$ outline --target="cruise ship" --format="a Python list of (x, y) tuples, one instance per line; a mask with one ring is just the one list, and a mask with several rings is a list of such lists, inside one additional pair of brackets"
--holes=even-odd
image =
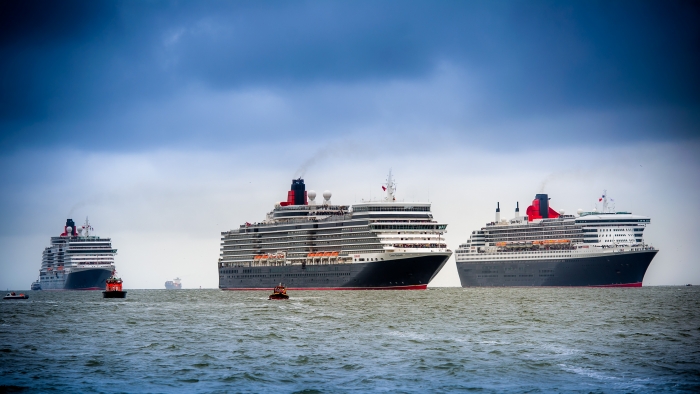
[(225, 290), (245, 290), (270, 289), (282, 282), (288, 289), (325, 290), (400, 289), (425, 289), (453, 253), (447, 248), (444, 238), (447, 225), (434, 220), (429, 202), (397, 202), (395, 196), (395, 185), (390, 172), (387, 182), (382, 188), (386, 194), (382, 200), (362, 202), (351, 206), (332, 204), (330, 191), (323, 192), (323, 202), (316, 204), (316, 193), (312, 190), (307, 191), (303, 179), (294, 179), (286, 201), (278, 202), (260, 223), (244, 223), (239, 228), (221, 233), (220, 257), (218, 262), (219, 288)]
[(537, 194), (532, 204), (527, 209), (525, 216), (520, 216), (518, 203), (516, 204), (515, 217), (509, 220), (501, 220), (499, 203), (497, 205), (495, 221), (472, 233), (469, 240), (456, 250), (456, 263), (462, 287), (497, 286), (572, 286), (641, 287), (646, 270), (658, 251), (644, 241), (643, 232), (651, 218), (624, 212), (617, 212), (610, 208), (606, 191), (599, 199), (603, 207), (602, 211), (584, 212), (580, 209), (576, 215), (566, 215), (564, 211), (556, 211), (549, 206), (548, 194)]
[(51, 246), (44, 248), (40, 272), (39, 283), (42, 290), (105, 290), (107, 280), (115, 269), (114, 260), (117, 250), (112, 248), (110, 239), (89, 234), (93, 229), (86, 218), (85, 224), (78, 228), (72, 219), (67, 219), (64, 231), (60, 236), (51, 237)]

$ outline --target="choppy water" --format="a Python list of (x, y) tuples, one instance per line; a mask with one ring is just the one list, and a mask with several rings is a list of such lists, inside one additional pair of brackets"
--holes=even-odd
[(126, 300), (103, 300), (100, 292), (31, 292), (29, 301), (0, 301), (0, 390), (76, 392), (449, 392), (454, 391), (515, 392), (700, 392), (700, 287), (667, 287), (633, 289), (526, 289), (434, 289), (423, 291), (292, 292), (290, 301), (268, 301), (265, 292), (224, 292), (216, 290), (129, 290)]

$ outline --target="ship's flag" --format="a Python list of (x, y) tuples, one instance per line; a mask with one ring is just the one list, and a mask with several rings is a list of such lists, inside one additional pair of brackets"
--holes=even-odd
[(599, 202), (602, 201), (603, 198), (599, 198)]
[(383, 191), (386, 191), (386, 187), (384, 186), (382, 186)]

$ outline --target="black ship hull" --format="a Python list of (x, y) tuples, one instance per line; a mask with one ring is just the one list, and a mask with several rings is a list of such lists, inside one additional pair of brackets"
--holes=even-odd
[(106, 279), (110, 277), (111, 273), (111, 270), (101, 269), (91, 269), (89, 270), (84, 270), (72, 272), (69, 274), (64, 285), (63, 290), (104, 290), (106, 287)]
[(425, 289), (429, 283), (444, 265), (449, 258), (449, 254), (437, 254), (431, 255), (390, 260), (360, 263), (313, 265), (293, 265), (273, 267), (226, 267), (220, 268), (220, 290), (252, 290), (271, 289), (283, 282), (288, 290), (364, 290), (375, 289), (379, 290), (388, 289)]
[(593, 287), (641, 287), (646, 270), (658, 251), (653, 249), (635, 252), (623, 252), (600, 256), (547, 260), (517, 260), (477, 262), (457, 262), (457, 267), (462, 287), (510, 287), (533, 286), (551, 286), (566, 287), (570, 286)]

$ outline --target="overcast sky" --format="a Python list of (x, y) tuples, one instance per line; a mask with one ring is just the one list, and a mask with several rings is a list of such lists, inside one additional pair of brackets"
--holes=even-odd
[[(309, 189), (332, 190), (334, 203), (347, 204), (379, 195), (389, 167), (397, 177), (399, 199), (431, 201), (436, 220), (448, 223), (447, 243), (453, 250), (493, 216), (497, 200), (508, 217), (517, 200), (524, 209), (540, 190), (550, 194), (552, 207), (572, 211), (592, 208), (604, 188), (615, 200), (617, 208), (652, 217), (645, 238), (660, 249), (644, 280), (645, 285), (700, 283), (700, 259), (695, 249), (700, 203), (700, 9), (694, 2), (594, 1), (375, 2), (87, 1), (0, 1), (0, 211), (5, 222), (0, 231), (0, 288), (26, 289), (38, 275), (42, 251), (70, 217), (81, 224), (87, 215), (99, 235), (111, 237), (117, 250), (116, 265), (128, 288), (163, 288), (163, 282), (179, 275), (185, 287), (216, 287), (220, 232), (262, 219), (277, 201), (285, 199), (292, 177), (303, 174)], [(459, 285), (452, 259), (431, 285)]]

